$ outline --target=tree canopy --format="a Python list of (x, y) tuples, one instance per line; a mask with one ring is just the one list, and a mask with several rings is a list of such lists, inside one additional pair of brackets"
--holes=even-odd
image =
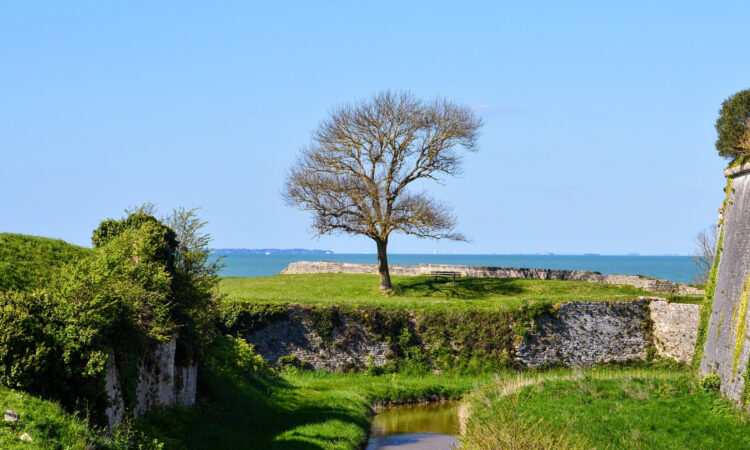
[(734, 94), (723, 102), (715, 125), (718, 134), (718, 138), (716, 142), (716, 148), (721, 156), (727, 158), (735, 158), (748, 155), (750, 154), (750, 90), (744, 90)]
[(287, 176), (284, 197), (288, 204), (313, 213), (313, 227), (319, 235), (340, 232), (367, 236), (377, 243), (382, 289), (390, 289), (386, 249), (391, 232), (400, 232), (422, 238), (464, 240), (464, 236), (454, 230), (456, 221), (449, 207), (423, 190), (411, 189), (418, 180), (442, 182), (444, 177), (461, 174), (463, 157), (465, 151), (475, 151), (482, 122), (470, 108), (440, 98), (430, 101), (419, 99), (407, 92), (386, 92), (375, 94), (371, 99), (335, 109), (313, 134), (311, 144), (303, 150)]

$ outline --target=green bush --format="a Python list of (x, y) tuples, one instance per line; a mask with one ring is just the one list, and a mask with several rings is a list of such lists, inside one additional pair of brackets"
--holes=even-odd
[(719, 375), (715, 373), (710, 374), (705, 376), (701, 379), (699, 384), (702, 390), (706, 392), (712, 392), (720, 390), (721, 383), (721, 379)]
[[(94, 233), (95, 251), (84, 252), (86, 257), (67, 257), (63, 262), (51, 260), (47, 266), (56, 268), (54, 275), (27, 276), (22, 290), (0, 291), (0, 383), (58, 400), (70, 410), (85, 405), (100, 422), (107, 402), (104, 390), (104, 374), (109, 355), (113, 353), (120, 371), (126, 408), (134, 406), (137, 362), (148, 349), (179, 336), (176, 356), (179, 364), (199, 360), (204, 346), (212, 339), (215, 321), (214, 299), (217, 294), (218, 265), (208, 262), (207, 236), (199, 233), (203, 223), (196, 220), (194, 210), (177, 210), (169, 221), (179, 227), (179, 233), (149, 215), (137, 213), (119, 221), (108, 219)], [(44, 266), (43, 258), (37, 258), (36, 266)], [(47, 258), (54, 258), (55, 252), (45, 252)], [(44, 289), (40, 289), (39, 279), (45, 280)]]
[(278, 366), (283, 369), (311, 370), (312, 368), (311, 364), (307, 361), (301, 360), (295, 355), (285, 355), (278, 358), (277, 363)]

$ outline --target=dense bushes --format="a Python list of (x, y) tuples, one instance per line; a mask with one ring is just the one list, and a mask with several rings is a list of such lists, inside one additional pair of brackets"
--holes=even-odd
[(214, 322), (214, 297), (216, 292), (218, 266), (208, 260), (208, 236), (200, 233), (203, 223), (197, 220), (194, 210), (179, 210), (163, 222), (143, 213), (136, 213), (120, 220), (106, 219), (94, 232), (92, 240), (97, 249), (84, 252), (86, 257), (69, 258), (61, 263), (52, 257), (37, 258), (29, 273), (43, 273), (42, 266), (58, 268), (52, 276), (28, 276), (21, 288), (0, 292), (0, 383), (59, 400), (70, 409), (84, 405), (100, 419), (108, 401), (104, 392), (104, 371), (110, 354), (114, 354), (124, 382), (123, 393), (127, 408), (134, 406), (137, 361), (147, 350), (178, 336), (178, 356), (183, 364), (200, 359), (203, 347), (211, 339)]

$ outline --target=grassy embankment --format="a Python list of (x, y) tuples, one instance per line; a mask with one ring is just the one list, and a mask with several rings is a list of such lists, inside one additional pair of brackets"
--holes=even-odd
[(376, 275), (324, 273), (320, 274), (284, 275), (254, 278), (222, 278), (220, 289), (228, 300), (269, 304), (299, 303), (303, 305), (396, 308), (422, 310), (469, 309), (495, 310), (502, 309), (515, 309), (526, 303), (581, 301), (624, 301), (633, 300), (642, 295), (653, 295), (635, 287), (588, 282), (523, 279), (459, 278), (455, 283), (444, 279), (436, 281), (431, 276), (392, 276), (393, 292), (385, 296), (378, 288), (378, 279)]
[[(79, 417), (68, 414), (57, 403), (40, 399), (20, 391), (9, 389), (0, 385), (0, 411), (11, 410), (18, 412), (21, 420), (17, 422), (0, 422), (0, 448), (6, 449), (17, 448), (72, 449), (86, 449), (87, 445), (100, 441), (100, 437), (89, 429), (85, 422)], [(33, 442), (22, 442), (19, 437), (25, 433), (32, 435)]]
[(560, 371), (512, 376), (484, 386), (468, 396), (471, 413), (465, 434), (460, 438), (465, 449), (519, 448), (556, 449), (620, 448), (699, 449), (738, 449), (750, 447), (750, 417), (719, 397), (718, 392), (705, 392), (697, 386), (693, 375), (685, 371), (639, 370), (626, 369), (606, 370)]
[(93, 250), (73, 245), (61, 240), (18, 234), (6, 233), (0, 233), (0, 292), (7, 290), (30, 290), (43, 287), (56, 276), (59, 269), (70, 262), (90, 255)]

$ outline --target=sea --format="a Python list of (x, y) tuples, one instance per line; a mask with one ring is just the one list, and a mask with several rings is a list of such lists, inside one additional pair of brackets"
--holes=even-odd
[[(641, 275), (689, 284), (696, 274), (697, 266), (688, 256), (595, 255), (500, 255), (478, 254), (395, 254), (388, 255), (390, 265), (448, 264), (526, 268), (539, 268), (596, 271), (606, 274), (618, 274)], [(376, 254), (230, 254), (221, 256), (224, 265), (220, 275), (230, 277), (260, 277), (278, 274), (291, 263), (297, 261), (325, 261), (375, 264), (377, 260)]]

